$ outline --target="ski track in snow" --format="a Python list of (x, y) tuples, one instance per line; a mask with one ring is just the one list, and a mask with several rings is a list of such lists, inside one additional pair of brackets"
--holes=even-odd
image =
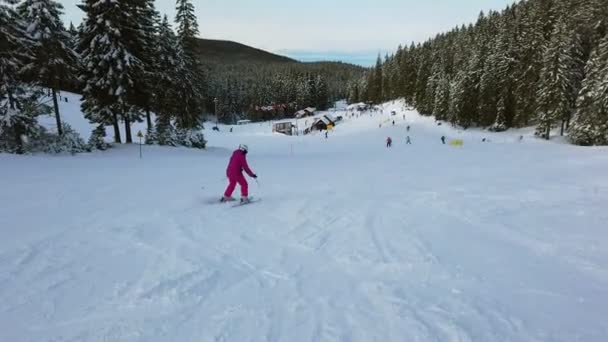
[[(0, 341), (504, 341), (608, 341), (608, 212), (607, 150), (580, 148), (531, 140), (517, 142), (520, 132), (489, 135), (494, 143), (481, 144), (482, 131), (462, 133), (449, 127), (438, 127), (429, 119), (408, 111), (405, 123), (399, 113), (396, 127), (377, 128), (387, 115), (345, 120), (327, 139), (320, 135), (290, 138), (270, 134), (268, 124), (235, 127), (235, 133), (207, 133), (213, 147), (206, 152), (145, 146), (144, 159), (137, 159), (137, 147), (118, 147), (109, 152), (75, 156), (1, 156), (0, 205)], [(260, 176), (260, 185), (250, 181), (251, 192), (264, 200), (258, 204), (236, 208), (209, 202), (223, 192), (225, 164), (232, 148), (243, 142), (251, 146), (250, 164)], [(440, 145), (440, 135), (465, 138), (462, 150)], [(89, 129), (72, 113), (66, 113), (67, 120), (85, 132)], [(404, 144), (406, 123), (412, 126), (413, 146)], [(391, 150), (383, 146), (387, 134), (396, 142)], [(401, 109), (401, 104), (386, 105), (385, 112)]]

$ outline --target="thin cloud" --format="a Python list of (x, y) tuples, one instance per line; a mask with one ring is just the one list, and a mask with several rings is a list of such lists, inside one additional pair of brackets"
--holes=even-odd
[[(378, 51), (394, 51), (399, 44), (407, 45), (412, 41), (423, 41), (440, 32), (448, 30), (455, 26), (475, 21), (481, 10), (501, 9), (514, 2), (510, 0), (474, 0), (464, 1), (442, 0), (335, 0), (330, 2), (325, 0), (311, 0), (295, 2), (287, 2), (280, 0), (193, 0), (199, 20), (201, 35), (206, 38), (231, 40), (272, 51), (306, 51), (313, 53), (328, 51), (327, 57), (342, 55), (349, 58), (368, 58), (371, 50), (374, 61)], [(81, 0), (60, 0), (66, 9), (65, 22), (80, 23), (83, 13), (76, 6)], [(175, 1), (156, 0), (157, 10), (173, 17)]]

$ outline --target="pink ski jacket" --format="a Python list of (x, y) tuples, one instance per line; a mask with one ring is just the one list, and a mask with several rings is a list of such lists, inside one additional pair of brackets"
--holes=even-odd
[(226, 173), (228, 178), (235, 178), (241, 175), (243, 170), (250, 176), (253, 178), (254, 174), (249, 167), (247, 162), (245, 153), (239, 149), (239, 150), (234, 151), (231, 157)]

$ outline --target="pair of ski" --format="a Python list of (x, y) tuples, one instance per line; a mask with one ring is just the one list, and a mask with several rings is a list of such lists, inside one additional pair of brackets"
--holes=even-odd
[(262, 200), (259, 198), (251, 198), (247, 201), (235, 201), (237, 200), (232, 201), (228, 201), (222, 202), (223, 201), (219, 201), (217, 202), (221, 204), (228, 203), (233, 203), (231, 206), (232, 208), (239, 207), (256, 203)]
[[(249, 197), (249, 201), (240, 201), (238, 202), (234, 199), (230, 201), (226, 201), (211, 199), (213, 200), (208, 201), (208, 204), (219, 204), (232, 203), (234, 204), (230, 206), (233, 207), (238, 207), (256, 203), (261, 201), (261, 198), (259, 198)], [(203, 191), (206, 187), (202, 187)]]

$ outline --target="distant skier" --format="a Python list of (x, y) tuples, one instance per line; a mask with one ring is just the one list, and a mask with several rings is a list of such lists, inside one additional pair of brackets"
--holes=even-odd
[(395, 125), (395, 121), (393, 119), (392, 124), (394, 127)]
[(408, 125), (406, 129), (407, 129), (407, 132), (411, 131), (410, 130), (410, 126)]
[(410, 136), (407, 136), (406, 140), (406, 144), (410, 145), (412, 144)]
[(446, 142), (446, 137), (444, 136), (441, 137), (442, 144), (444, 144), (445, 146)]
[(386, 142), (386, 144), (387, 148), (393, 147), (392, 146), (392, 139), (391, 137), (387, 137)]
[(250, 201), (248, 194), (248, 184), (242, 172), (244, 171), (251, 177), (255, 179), (258, 176), (249, 168), (246, 157), (248, 150), (248, 145), (241, 144), (238, 149), (234, 151), (232, 155), (226, 171), (226, 174), (229, 180), (229, 184), (223, 196), (220, 201), (225, 202), (234, 201), (232, 194), (236, 187), (237, 183), (240, 185), (241, 191), (241, 203), (246, 203)]
[(328, 133), (329, 132), (325, 131), (325, 138), (328, 139)]

